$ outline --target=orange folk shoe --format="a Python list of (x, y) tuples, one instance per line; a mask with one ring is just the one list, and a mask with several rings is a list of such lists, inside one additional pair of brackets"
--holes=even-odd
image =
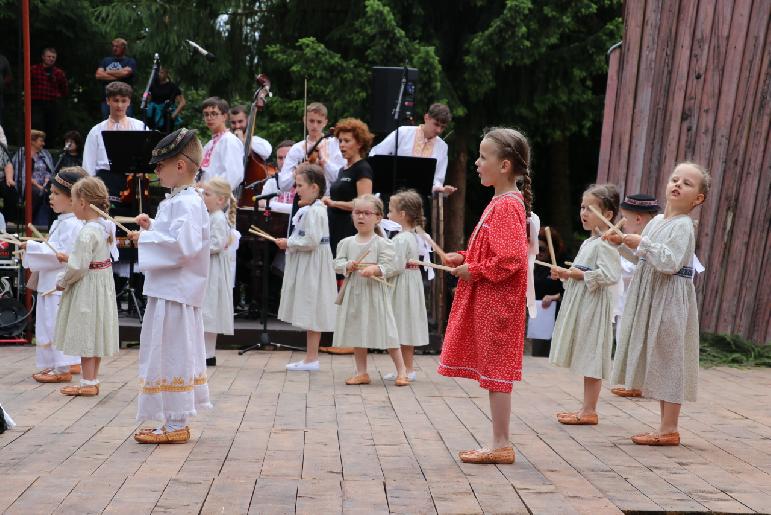
[(400, 376), (395, 379), (395, 385), (400, 387), (403, 386), (408, 386), (410, 383), (407, 377), (408, 376)]
[(60, 393), (70, 396), (97, 396), (99, 393), (99, 385), (98, 385), (67, 386), (60, 389)]
[(462, 462), (466, 463), (485, 464), (513, 464), (515, 461), (515, 455), (513, 447), (504, 447), (492, 450), (483, 449), (464, 451), (460, 452), (459, 456)]
[(52, 371), (37, 373), (32, 375), (33, 379), (40, 383), (54, 383), (69, 382), (72, 380), (72, 376), (70, 373), (58, 374), (51, 370)]
[(80, 375), (81, 373), (81, 365), (77, 364), (75, 365), (71, 365), (69, 370), (71, 374), (76, 375)]
[(367, 373), (363, 374), (359, 374), (349, 378), (345, 382), (346, 385), (361, 385), (370, 384), (370, 379)]
[(580, 416), (577, 412), (563, 412), (556, 415), (558, 422), (565, 425), (598, 425), (598, 415), (596, 414), (584, 416)]
[(631, 438), (634, 443), (638, 445), (659, 446), (676, 446), (680, 445), (680, 436), (678, 432), (663, 434), (645, 433), (632, 436)]
[(159, 434), (154, 433), (153, 431), (147, 432), (142, 431), (135, 433), (134, 438), (137, 442), (144, 444), (162, 444), (185, 443), (190, 440), (190, 431), (188, 426), (183, 427), (185, 428), (173, 431), (167, 431), (164, 426), (162, 430), (163, 432)]
[(618, 396), (623, 397), (642, 397), (642, 391), (638, 389), (627, 389), (623, 387), (617, 387), (611, 389), (611, 393)]

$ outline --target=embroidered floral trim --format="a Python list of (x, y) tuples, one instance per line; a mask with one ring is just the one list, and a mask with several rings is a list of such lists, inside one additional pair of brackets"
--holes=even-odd
[(138, 381), (143, 394), (155, 394), (163, 392), (183, 392), (192, 391), (195, 386), (199, 386), (207, 384), (207, 377), (205, 373), (195, 377), (191, 382), (186, 381), (184, 377), (175, 377), (170, 380), (164, 379), (148, 382), (142, 379)]

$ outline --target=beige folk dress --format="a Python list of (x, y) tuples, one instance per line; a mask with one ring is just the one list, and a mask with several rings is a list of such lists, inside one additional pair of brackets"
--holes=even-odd
[(73, 356), (94, 357), (112, 356), (119, 350), (119, 330), (116, 298), (111, 262), (111, 246), (108, 242), (108, 238), (115, 233), (111, 222), (100, 220), (87, 222), (78, 234), (72, 253), (69, 257), (65, 271), (60, 274), (56, 284), (65, 287), (57, 316), (55, 332), (55, 347), (65, 354)]
[(407, 264), (411, 260), (418, 260), (418, 249), (417, 234), (413, 231), (399, 233), (391, 239), (395, 254), (393, 270), (388, 279), (393, 285), (391, 299), (400, 345), (421, 346), (428, 345), (429, 340), (424, 288), (420, 268)]
[(379, 265), (385, 278), (394, 270), (394, 254), (393, 245), (389, 240), (373, 234), (372, 239), (361, 244), (356, 236), (347, 237), (338, 244), (334, 266), (337, 273), (347, 275), (343, 300), (338, 309), (333, 340), (333, 347), (357, 347), (375, 349), (400, 348), (400, 343), (391, 303), (391, 288), (373, 279), (361, 276), (358, 272), (347, 274), (345, 268), (348, 261), (356, 261), (366, 248), (368, 252), (362, 261), (362, 265), (375, 264)]
[(205, 332), (228, 335), (234, 334), (234, 323), (231, 268), (230, 259), (227, 249), (231, 239), (232, 232), (224, 211), (218, 210), (210, 214), (210, 257), (209, 272), (204, 300), (201, 311)]
[(332, 332), (335, 328), (337, 306), (335, 302), (337, 292), (336, 281), (329, 241), (329, 232), (327, 209), (319, 199), (311, 205), (300, 209), (294, 218), (295, 223), (293, 232), (287, 241), (286, 262), (282, 287), (278, 318), (295, 326), (307, 330), (321, 332)]
[(666, 219), (663, 215), (658, 215), (643, 229), (641, 242), (634, 253), (624, 246), (618, 248), (628, 259), (639, 261), (630, 285), (621, 322), (620, 338), (614, 361), (612, 378), (616, 384), (623, 384), (628, 388), (641, 389), (645, 397), (675, 403), (696, 401), (699, 359), (699, 332), (698, 313), (691, 265), (695, 249), (695, 235), (692, 218), (685, 214)]
[(565, 283), (565, 293), (555, 325), (549, 359), (555, 365), (568, 368), (578, 375), (599, 379), (609, 379), (611, 370), (611, 355), (613, 340), (613, 323), (615, 300), (613, 291), (621, 276), (621, 267), (619, 254), (615, 248), (598, 237), (592, 236), (582, 244), (572, 266), (585, 272), (583, 281), (568, 279)]

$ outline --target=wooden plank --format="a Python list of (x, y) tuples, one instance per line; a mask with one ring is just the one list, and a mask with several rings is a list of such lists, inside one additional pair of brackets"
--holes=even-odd
[(634, 107), (632, 117), (631, 138), (628, 161), (626, 169), (625, 193), (636, 193), (640, 191), (642, 179), (646, 141), (650, 138), (649, 132), (651, 123), (653, 83), (656, 72), (656, 58), (659, 32), (658, 28), (661, 24), (662, 4), (664, 0), (647, 0), (645, 7), (645, 18), (638, 70)]
[(642, 38), (642, 27), (644, 22), (645, 2), (641, 0), (636, 2), (625, 2), (624, 20), (625, 21), (621, 60), (621, 77), (619, 87), (619, 94), (615, 117), (608, 178), (609, 182), (618, 184), (622, 192), (626, 190), (624, 181), (627, 171), (632, 125), (632, 115), (634, 107), (638, 70), (638, 62)]
[(733, 215), (732, 221), (719, 228), (726, 230), (722, 238), (719, 230), (715, 232), (714, 240), (727, 242), (714, 248), (715, 260), (725, 263), (746, 263), (748, 266), (725, 266), (725, 280), (718, 289), (707, 288), (707, 295), (714, 291), (721, 296), (720, 308), (717, 313), (717, 331), (723, 333), (741, 333), (736, 325), (740, 308), (740, 296), (746, 286), (756, 282), (755, 277), (749, 274), (749, 262), (755, 262), (755, 256), (747, 253), (748, 243), (755, 231), (753, 215), (755, 198), (760, 180), (763, 146), (768, 143), (771, 108), (767, 102), (763, 105), (758, 94), (764, 87), (763, 80), (768, 77), (768, 61), (763, 74), (763, 51), (762, 46), (771, 13), (771, 2), (754, 2), (748, 29), (743, 27), (749, 38), (742, 60), (744, 64), (737, 82), (742, 85), (747, 84), (746, 91), (740, 91), (741, 104), (737, 101), (734, 121), (739, 127), (731, 135), (725, 173), (725, 192), (720, 199), (720, 213), (724, 209), (728, 216)]
[(617, 46), (608, 54), (608, 65), (606, 89), (603, 113), (603, 119), (598, 164), (597, 178), (596, 182), (601, 183), (608, 182), (610, 172), (609, 168), (610, 164), (611, 145), (614, 131), (615, 114), (618, 92), (620, 69), (620, 61), (622, 52), (621, 46)]
[(677, 25), (677, 33), (672, 70), (673, 76), (671, 80), (670, 96), (666, 103), (666, 117), (664, 127), (665, 134), (663, 156), (658, 171), (658, 182), (650, 193), (663, 199), (666, 183), (677, 161), (681, 159), (678, 155), (679, 139), (681, 135), (681, 122), (689, 76), (689, 67), (691, 63), (691, 50), (694, 39), (694, 30), (697, 19), (697, 8), (700, 3), (695, 0), (682, 0), (680, 4)]
[[(723, 266), (727, 251), (728, 241), (731, 237), (739, 175), (745, 174), (742, 165), (752, 116), (751, 110), (758, 79), (752, 79), (752, 63), (741, 59), (744, 52), (752, 1), (743, 0), (734, 4), (730, 24), (726, 38), (725, 60), (714, 64), (722, 68), (722, 74), (708, 68), (708, 74), (714, 78), (707, 82), (704, 93), (711, 98), (711, 111), (716, 113), (709, 130), (705, 129), (699, 152), (705, 156), (703, 160), (713, 177), (716, 188), (711, 192), (712, 202), (704, 204), (701, 208), (699, 232), (699, 244), (700, 254), (713, 270), (704, 285), (704, 300), (701, 311), (702, 327), (706, 330), (715, 330), (723, 298), (718, 298), (732, 268)], [(719, 16), (716, 26), (720, 27), (719, 43), (723, 41), (722, 27), (729, 16)], [(735, 303), (736, 298), (731, 298), (728, 303)]]
[(656, 188), (659, 176), (662, 172), (661, 165), (665, 147), (666, 119), (670, 109), (667, 100), (671, 98), (671, 89), (675, 83), (672, 72), (676, 56), (676, 40), (678, 29), (680, 3), (667, 0), (662, 7), (659, 24), (653, 71), (653, 80), (651, 86), (651, 118), (643, 146), (644, 152), (642, 163), (642, 174), (638, 191), (656, 196), (657, 192)]

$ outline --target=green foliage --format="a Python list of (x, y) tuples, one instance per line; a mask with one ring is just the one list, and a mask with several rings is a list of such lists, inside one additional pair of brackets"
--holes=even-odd
[(700, 364), (705, 367), (720, 366), (743, 367), (771, 367), (771, 344), (760, 345), (744, 339), (737, 335), (705, 333), (701, 335), (700, 348)]

